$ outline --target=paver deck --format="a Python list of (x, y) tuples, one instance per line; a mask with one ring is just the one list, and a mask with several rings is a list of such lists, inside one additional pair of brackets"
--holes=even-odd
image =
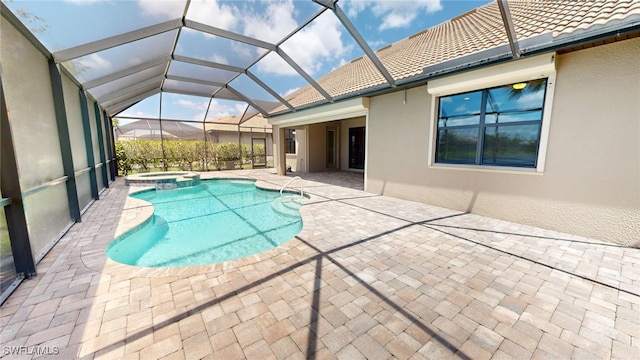
[[(108, 259), (103, 250), (114, 237), (144, 220), (153, 210), (146, 203), (127, 197), (129, 189), (121, 178), (111, 185), (38, 265), (39, 276), (24, 282), (0, 309), (0, 336), (3, 358), (39, 358), (33, 352), (48, 352), (47, 359), (236, 359), (247, 358), (272, 359), (338, 358), (347, 359), (509, 359), (634, 359), (640, 352), (640, 251), (585, 238), (362, 192), (362, 173), (305, 174), (304, 189), (310, 198), (301, 209), (304, 225), (298, 236), (279, 247), (255, 256), (215, 265), (167, 269), (140, 268), (118, 264)], [(290, 179), (266, 170), (203, 173), (203, 177), (247, 177), (257, 179), (261, 185), (277, 189)]]

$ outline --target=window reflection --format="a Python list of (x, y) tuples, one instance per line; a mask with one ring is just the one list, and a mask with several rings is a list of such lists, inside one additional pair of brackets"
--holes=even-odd
[(481, 109), (482, 96), (482, 92), (474, 92), (457, 95), (453, 95), (441, 99), (440, 104), (440, 118), (448, 118), (463, 115), (479, 114)]
[(487, 112), (505, 112), (522, 111), (532, 109), (540, 108), (543, 102), (546, 82), (535, 81), (537, 82), (529, 82), (523, 89), (517, 89), (510, 85), (488, 90), (487, 103)]
[(477, 129), (473, 128), (467, 129), (454, 129), (444, 130), (439, 135), (438, 147), (442, 150), (438, 152), (438, 158), (441, 162), (456, 163), (462, 163), (471, 164), (475, 163), (476, 157), (476, 151), (478, 140), (478, 134)]
[(539, 125), (534, 124), (530, 125), (504, 126), (487, 127), (485, 130), (483, 156), (483, 164), (510, 166), (526, 166), (531, 167), (535, 166), (535, 160), (537, 152)]
[(446, 119), (442, 119), (440, 122), (441, 126), (446, 127), (466, 125), (475, 125), (479, 124), (480, 117), (481, 116), (478, 115), (474, 116), (465, 116), (457, 117)]
[(535, 167), (542, 119), (547, 79), (537, 79), (483, 90), (443, 97), (439, 99), (438, 138), (436, 149), (436, 162), (445, 163), (461, 163), (483, 165)]

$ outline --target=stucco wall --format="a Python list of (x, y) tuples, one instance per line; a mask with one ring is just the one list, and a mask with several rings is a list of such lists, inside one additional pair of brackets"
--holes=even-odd
[(340, 123), (341, 127), (340, 128), (340, 158), (341, 170), (355, 170), (349, 168), (349, 129), (356, 127), (364, 127), (366, 123), (366, 118), (364, 117), (360, 117), (342, 120)]
[(509, 171), (494, 171), (428, 166), (428, 156), (431, 98), (424, 87), (407, 90), (407, 102), (403, 105), (404, 95), (402, 91), (372, 98), (370, 104), (367, 155), (367, 191), (431, 204), (632, 246), (640, 246), (640, 100), (640, 75), (636, 70), (640, 64), (640, 39), (637, 38), (557, 56), (557, 75), (544, 173)]
[(326, 133), (327, 123), (309, 125), (307, 129), (308, 149), (309, 154), (308, 157), (308, 168), (309, 172), (317, 172), (326, 170)]
[(296, 172), (307, 172), (306, 167), (306, 131), (307, 126), (301, 127), (295, 127), (296, 134), (295, 132), (296, 154), (286, 154), (286, 164), (291, 167), (291, 171)]

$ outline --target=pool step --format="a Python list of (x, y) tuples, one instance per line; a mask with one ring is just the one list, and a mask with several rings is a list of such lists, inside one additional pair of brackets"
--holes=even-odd
[(272, 200), (271, 205), (274, 211), (278, 213), (283, 215), (295, 217), (299, 217), (299, 210), (302, 203), (302, 198), (298, 196), (292, 197), (288, 197), (284, 196)]

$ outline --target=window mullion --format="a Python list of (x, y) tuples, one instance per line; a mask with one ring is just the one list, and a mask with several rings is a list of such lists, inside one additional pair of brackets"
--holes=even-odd
[(486, 89), (482, 91), (481, 104), (481, 108), (479, 121), (478, 132), (478, 139), (476, 151), (476, 157), (475, 162), (478, 166), (482, 164), (482, 153), (484, 142), (485, 121), (486, 109), (486, 105), (488, 93)]
[(528, 120), (524, 121), (514, 121), (502, 123), (496, 123), (484, 124), (485, 129), (488, 127), (496, 127), (500, 126), (501, 127), (514, 126), (525, 125), (540, 124), (542, 120)]
[(458, 129), (477, 129), (479, 125), (475, 124), (471, 124), (473, 125), (464, 125), (446, 126), (440, 126), (437, 128), (441, 130)]

